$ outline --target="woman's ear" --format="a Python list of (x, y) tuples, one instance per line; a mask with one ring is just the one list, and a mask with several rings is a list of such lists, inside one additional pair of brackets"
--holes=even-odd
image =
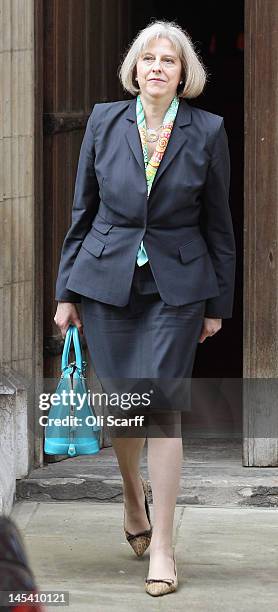
[(138, 77), (137, 76), (136, 71), (136, 67), (134, 67), (132, 78), (133, 85), (139, 89)]

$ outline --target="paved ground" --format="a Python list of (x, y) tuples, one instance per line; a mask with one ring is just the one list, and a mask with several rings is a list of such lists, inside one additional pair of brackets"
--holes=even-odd
[[(254, 508), (235, 508), (185, 505), (177, 506), (175, 521), (175, 545), (180, 589), (176, 593), (160, 598), (152, 598), (144, 592), (143, 582), (148, 570), (148, 553), (141, 559), (137, 559), (123, 537), (122, 524), (122, 505), (118, 503), (94, 503), (87, 500), (54, 502), (20, 501), (15, 504), (12, 516), (22, 531), (31, 563), (41, 590), (60, 589), (70, 591), (70, 612), (109, 612), (113, 609), (123, 612), (148, 610), (202, 612), (257, 612), (265, 611), (276, 612), (278, 596), (277, 576), (278, 556), (278, 514), (276, 509)], [(54, 611), (68, 608), (48, 607)]]

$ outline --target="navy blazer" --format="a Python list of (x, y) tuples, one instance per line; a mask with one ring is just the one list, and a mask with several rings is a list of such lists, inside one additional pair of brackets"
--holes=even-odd
[(206, 299), (205, 317), (232, 318), (235, 276), (236, 250), (229, 200), (230, 168), (229, 150), (223, 117), (189, 105), (185, 98), (181, 100), (167, 148), (158, 169), (148, 199), (143, 154), (136, 118), (136, 98), (129, 100), (95, 104), (88, 120), (81, 148), (76, 178), (71, 225), (64, 240), (56, 285), (55, 300), (60, 301), (81, 302), (81, 295), (118, 306), (124, 306), (128, 303), (138, 249), (143, 238), (153, 274), (161, 297), (167, 304), (175, 306)]

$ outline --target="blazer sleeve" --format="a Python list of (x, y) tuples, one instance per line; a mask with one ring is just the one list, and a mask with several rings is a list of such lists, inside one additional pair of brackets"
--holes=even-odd
[(203, 232), (218, 281), (220, 295), (207, 299), (204, 316), (214, 318), (231, 318), (233, 310), (236, 258), (236, 250), (232, 219), (229, 203), (230, 177), (230, 159), (227, 135), (224, 126), (224, 121), (222, 117), (213, 144), (206, 182), (202, 194), (202, 202), (201, 223)]
[(75, 184), (72, 212), (71, 225), (65, 237), (62, 248), (56, 284), (55, 300), (60, 301), (77, 303), (82, 301), (80, 295), (67, 289), (66, 286), (71, 270), (85, 236), (91, 227), (92, 221), (98, 210), (100, 200), (99, 195), (99, 187), (94, 167), (95, 156), (94, 143), (95, 118), (97, 106), (96, 104), (88, 119), (80, 151)]

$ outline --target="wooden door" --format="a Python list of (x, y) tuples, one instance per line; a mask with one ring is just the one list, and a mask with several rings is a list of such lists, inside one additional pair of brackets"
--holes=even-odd
[(129, 41), (130, 5), (129, 0), (49, 0), (41, 5), (43, 28), (43, 99), (43, 150), (44, 232), (44, 375), (45, 379), (58, 379), (60, 372), (60, 364), (63, 341), (58, 329), (53, 320), (57, 305), (55, 298), (55, 285), (62, 243), (71, 221), (71, 213), (76, 172), (81, 143), (88, 118), (94, 103), (123, 99), (124, 95), (117, 74), (118, 66)]

